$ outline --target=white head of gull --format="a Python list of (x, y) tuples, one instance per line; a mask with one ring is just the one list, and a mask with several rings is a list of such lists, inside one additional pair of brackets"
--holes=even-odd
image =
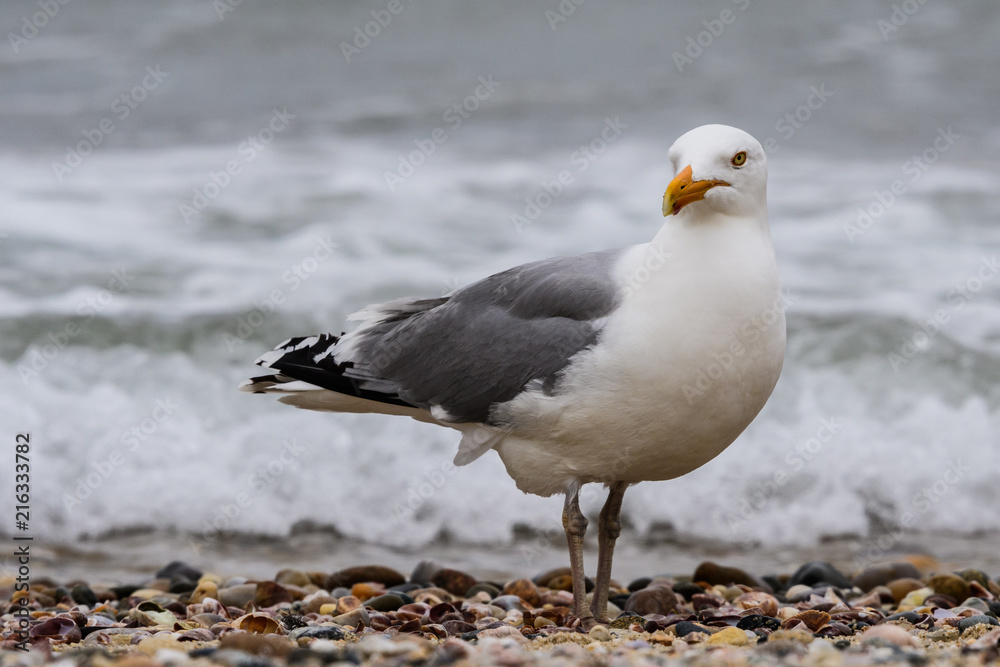
[[(621, 530), (620, 513), (625, 489), (637, 482), (677, 478), (708, 462), (728, 447), (762, 409), (780, 375), (785, 347), (785, 324), (776, 261), (771, 243), (766, 208), (767, 159), (761, 145), (749, 134), (726, 125), (705, 125), (680, 136), (668, 152), (674, 175), (663, 197), (664, 224), (649, 244), (532, 262), (489, 277), (440, 298), (405, 298), (367, 307), (350, 318), (362, 322), (352, 333), (291, 338), (256, 362), (277, 372), (245, 381), (242, 391), (279, 394), (281, 402), (312, 410), (396, 414), (453, 428), (463, 433), (455, 462), (462, 466), (494, 449), (520, 490), (543, 496), (565, 494), (563, 522), (569, 546), (576, 615), (585, 629), (606, 621), (613, 548)], [(586, 605), (582, 542), (588, 523), (579, 506), (579, 489), (586, 483), (604, 483), (610, 492), (599, 518), (599, 554), (592, 604)]]

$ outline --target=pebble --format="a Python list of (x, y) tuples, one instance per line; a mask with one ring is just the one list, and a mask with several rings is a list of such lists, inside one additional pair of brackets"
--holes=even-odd
[(85, 584), (76, 584), (71, 591), (71, 598), (78, 604), (85, 605), (92, 608), (97, 606), (98, 600), (93, 590)]
[(202, 571), (182, 561), (173, 561), (159, 570), (155, 575), (157, 579), (166, 579), (171, 580), (179, 576), (183, 577), (191, 581), (197, 582), (202, 577)]
[(133, 591), (128, 597), (133, 597), (142, 600), (150, 600), (156, 597), (164, 596), (165, 592), (161, 590), (152, 588), (142, 588)]
[(466, 593), (466, 597), (471, 597), (476, 595), (480, 592), (484, 592), (488, 594), (491, 600), (499, 596), (501, 592), (500, 589), (492, 585), (492, 584), (480, 582), (471, 587)]
[(257, 584), (241, 584), (224, 588), (218, 590), (218, 598), (221, 603), (229, 607), (235, 607), (245, 609), (247, 605), (256, 598), (257, 588)]
[(996, 626), (1000, 625), (1000, 621), (995, 617), (986, 615), (974, 615), (961, 619), (958, 624), (958, 628), (960, 632), (964, 632), (969, 629), (974, 627), (979, 624), (984, 624), (992, 626)]
[(409, 581), (420, 584), (429, 584), (434, 574), (444, 567), (438, 562), (430, 560), (422, 560), (415, 566), (410, 575)]
[(532, 577), (532, 581), (537, 585), (543, 587), (550, 587), (549, 584), (552, 580), (566, 576), (571, 576), (571, 568), (563, 566), (542, 572)]
[(807, 596), (813, 589), (809, 586), (803, 584), (799, 584), (791, 587), (786, 591), (785, 596), (788, 600), (793, 601), (800, 599), (804, 596)]
[[(628, 592), (635, 592), (648, 586), (652, 580), (650, 577), (641, 577), (630, 582), (627, 586)], [(678, 592), (675, 585), (674, 592)]]
[(433, 574), (430, 581), (434, 586), (441, 588), (456, 596), (466, 596), (467, 591), (478, 583), (475, 577), (455, 569), (443, 568)]
[(706, 644), (711, 645), (721, 645), (744, 646), (748, 645), (750, 641), (744, 630), (733, 627), (727, 627), (709, 637)]
[(656, 585), (642, 589), (631, 594), (626, 603), (624, 611), (631, 611), (643, 616), (650, 614), (666, 615), (675, 609), (678, 603), (677, 596), (669, 587), (662, 585)]
[(705, 582), (711, 585), (722, 585), (727, 586), (731, 584), (744, 585), (771, 593), (770, 586), (758, 578), (738, 568), (722, 566), (710, 561), (703, 561), (696, 569), (692, 577), (692, 582)]
[(397, 610), (404, 605), (404, 601), (400, 596), (392, 594), (384, 594), (364, 601), (365, 606), (378, 611), (384, 612)]
[(912, 591), (908, 594), (899, 602), (898, 607), (901, 611), (909, 611), (914, 609), (923, 605), (924, 601), (934, 593), (933, 589), (926, 587)]
[(852, 584), (863, 592), (867, 592), (880, 585), (886, 585), (892, 581), (900, 579), (919, 579), (921, 575), (917, 568), (909, 562), (891, 562), (868, 567), (854, 577)]
[(283, 603), (291, 603), (295, 598), (290, 590), (273, 581), (257, 582), (254, 601), (260, 607), (271, 607)]
[(351, 595), (346, 595), (337, 599), (334, 605), (334, 611), (336, 615), (344, 614), (359, 608), (362, 606), (362, 602), (358, 597)]
[(887, 621), (902, 620), (912, 624), (918, 623), (920, 619), (920, 615), (912, 611), (902, 611), (888, 616), (883, 620)]
[(752, 614), (741, 618), (735, 627), (745, 630), (755, 630), (761, 628), (771, 630), (775, 630), (779, 628), (781, 624), (776, 618), (757, 614)]
[(549, 580), (545, 586), (549, 589), (572, 592), (573, 588), (573, 583), (571, 575), (566, 574), (555, 577)]
[(961, 602), (959, 606), (973, 609), (985, 613), (990, 612), (990, 607), (988, 601), (982, 599), (977, 597), (971, 597)]
[(974, 581), (978, 583), (985, 589), (989, 589), (990, 580), (988, 575), (984, 572), (973, 568), (967, 568), (962, 570), (958, 573), (963, 579), (969, 582)]
[(211, 581), (203, 581), (198, 584), (196, 588), (192, 593), (190, 599), (190, 604), (198, 604), (203, 602), (206, 598), (219, 599), (219, 591), (216, 583)]
[(110, 590), (119, 600), (123, 600), (129, 597), (137, 590), (141, 589), (141, 586), (135, 585), (118, 585), (110, 588)]
[(362, 606), (349, 612), (336, 616), (331, 620), (336, 624), (353, 628), (359, 625), (370, 626), (370, 618), (365, 608)]
[(673, 626), (676, 634), (679, 637), (685, 637), (692, 633), (699, 633), (710, 634), (709, 630), (703, 626), (687, 621), (681, 621)]
[(324, 591), (318, 591), (307, 596), (300, 602), (300, 606), (303, 613), (319, 613), (324, 606), (331, 604), (336, 605), (339, 599)]
[(554, 626), (557, 624), (552, 620), (543, 616), (538, 616), (533, 620), (533, 625), (536, 629), (540, 629), (549, 626)]
[(351, 588), (350, 595), (356, 598), (363, 602), (371, 598), (385, 594), (385, 586), (379, 583), (356, 583)]
[(385, 588), (404, 583), (406, 580), (404, 576), (392, 568), (376, 565), (346, 568), (331, 574), (327, 583), (327, 588), (346, 587), (351, 587), (356, 584), (372, 582), (382, 584)]
[(304, 588), (314, 584), (308, 574), (299, 570), (285, 568), (279, 571), (275, 576), (274, 581), (279, 584), (296, 586)]
[(931, 588), (936, 593), (949, 596), (957, 602), (969, 597), (969, 583), (960, 576), (952, 574), (938, 574), (931, 577), (927, 582), (927, 586)]
[(788, 588), (801, 584), (816, 588), (820, 584), (827, 584), (839, 588), (849, 588), (853, 585), (850, 580), (833, 565), (824, 561), (814, 560), (803, 565), (788, 579)]
[(612, 620), (609, 626), (612, 629), (621, 629), (626, 630), (630, 628), (633, 623), (644, 624), (644, 619), (636, 613), (625, 611)]
[[(777, 597), (758, 587), (728, 581), (727, 568), (702, 563), (697, 574), (719, 580), (698, 585), (685, 576), (644, 577), (629, 583), (631, 593), (613, 583), (610, 598), (628, 610), (609, 604), (610, 628), (599, 624), (584, 635), (571, 614), (573, 597), (565, 588), (568, 570), (561, 568), (499, 586), (482, 580), (464, 588), (474, 576), (437, 565), (424, 581), (383, 583), (395, 580), (377, 566), (349, 568), (330, 575), (285, 569), (266, 582), (251, 579), (203, 574), (191, 580), (179, 565), (140, 586), (120, 586), (120, 600), (112, 587), (75, 581), (65, 585), (41, 577), (33, 581), (29, 626), (32, 643), (43, 650), (18, 667), (38, 667), (56, 660), (70, 667), (315, 667), (350, 664), (451, 666), (501, 664), (511, 667), (611, 663), (629, 667), (653, 656), (664, 665), (685, 654), (686, 664), (708, 664), (702, 656), (718, 657), (723, 664), (797, 664), (810, 667), (909, 662), (913, 664), (981, 664), (994, 655), (1000, 643), (1000, 628), (994, 615), (1000, 606), (987, 589), (996, 585), (977, 569), (912, 578), (912, 566), (867, 568), (869, 581), (882, 580), (863, 594), (840, 584), (826, 563), (816, 561), (797, 569), (793, 575), (770, 576), (771, 591), (789, 589)], [(9, 621), (0, 649), (13, 650)], [(11, 620), (9, 603), (0, 601), (0, 613)], [(12, 589), (13, 579), (2, 577), (0, 590)], [(965, 584), (970, 595), (955, 598)]]
[(540, 600), (540, 593), (536, 584), (529, 579), (518, 579), (507, 583), (503, 589), (503, 594), (516, 596), (525, 602), (528, 606), (534, 607), (538, 605)]
[(298, 628), (288, 633), (289, 639), (296, 640), (301, 638), (308, 639), (320, 639), (339, 640), (343, 639), (348, 635), (344, 628), (337, 625), (321, 625)]
[(196, 589), (198, 583), (183, 577), (178, 577), (171, 580), (168, 590), (171, 593), (189, 593)]
[(893, 599), (897, 604), (902, 600), (910, 593), (924, 587), (924, 583), (920, 580), (915, 578), (900, 578), (889, 582), (886, 586), (892, 594)]

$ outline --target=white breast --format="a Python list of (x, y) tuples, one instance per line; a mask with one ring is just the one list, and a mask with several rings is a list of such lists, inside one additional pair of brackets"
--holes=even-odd
[(636, 247), (621, 258), (616, 272), (626, 296), (618, 310), (611, 316), (597, 346), (577, 358), (566, 370), (564, 384), (554, 397), (531, 391), (512, 401), (508, 410), (517, 428), (496, 448), (520, 489), (542, 495), (562, 492), (569, 481), (637, 481), (670, 479), (687, 473), (717, 456), (742, 432), (766, 402), (780, 374), (785, 344), (784, 308), (773, 251), (767, 233), (743, 220), (720, 220), (693, 228), (667, 225), (651, 244)]

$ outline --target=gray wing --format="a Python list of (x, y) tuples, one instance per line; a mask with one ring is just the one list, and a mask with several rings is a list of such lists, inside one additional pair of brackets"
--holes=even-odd
[(572, 257), (541, 260), (499, 273), (438, 299), (403, 299), (362, 310), (365, 321), (359, 329), (339, 338), (328, 335), (306, 339), (294, 339), (257, 361), (288, 377), (373, 400), (425, 408), (443, 421), (489, 423), (491, 406), (513, 399), (532, 380), (551, 390), (572, 356), (596, 343), (605, 319), (618, 305), (621, 296), (610, 271), (623, 250), (611, 250)]

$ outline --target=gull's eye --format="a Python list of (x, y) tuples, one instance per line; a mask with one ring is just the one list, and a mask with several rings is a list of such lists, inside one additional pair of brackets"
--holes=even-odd
[(741, 151), (734, 155), (731, 161), (731, 164), (736, 167), (739, 167), (744, 165), (747, 159), (747, 155), (745, 151)]

